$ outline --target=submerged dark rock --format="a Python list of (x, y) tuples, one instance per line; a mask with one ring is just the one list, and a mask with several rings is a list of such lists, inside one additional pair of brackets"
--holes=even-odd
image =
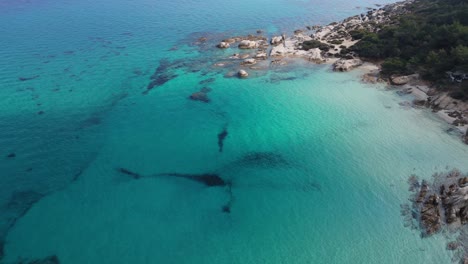
[(3, 259), (4, 255), (4, 251), (5, 243), (4, 241), (0, 241), (0, 261)]
[(179, 76), (176, 74), (170, 73), (166, 73), (160, 75), (155, 78), (148, 84), (147, 89), (144, 93), (145, 94), (146, 94), (151, 90), (156, 87), (162, 86), (163, 85), (169, 81)]
[(141, 175), (137, 173), (136, 173), (124, 168), (118, 168), (117, 171), (124, 174), (128, 175), (135, 179), (140, 179), (141, 177)]
[(224, 141), (225, 139), (228, 135), (227, 127), (224, 127), (222, 131), (218, 135), (218, 142), (219, 152), (222, 152), (223, 151)]
[(16, 156), (16, 154), (15, 153), (11, 153), (6, 156), (8, 158), (15, 158)]
[(214, 78), (208, 78), (210, 79), (206, 79), (199, 82), (199, 84), (206, 84), (214, 82), (216, 79)]
[(230, 205), (224, 205), (222, 208), (222, 212), (225, 213), (229, 214), (231, 211)]
[(178, 76), (177, 74), (170, 72), (170, 67), (177, 68), (177, 66), (181, 66), (176, 63), (172, 63), (168, 60), (163, 58), (160, 62), (159, 66), (158, 66), (153, 74), (150, 78), (150, 82), (147, 87), (146, 91), (142, 94), (146, 94), (151, 90), (156, 87), (164, 85), (164, 84)]
[(54, 255), (41, 259), (37, 259), (25, 262), (21, 261), (17, 264), (60, 264), (59, 258), (55, 255)]
[(220, 175), (210, 173), (200, 174), (191, 174), (171, 173), (163, 173), (157, 175), (162, 176), (167, 176), (178, 177), (190, 180), (201, 183), (209, 187), (220, 186), (226, 186), (228, 183), (219, 176)]
[(199, 91), (201, 92), (196, 92), (190, 95), (189, 98), (190, 99), (196, 101), (200, 101), (205, 103), (209, 103), (210, 101), (210, 100), (207, 95), (207, 93), (203, 92)]
[(135, 179), (166, 176), (177, 177), (186, 179), (201, 183), (205, 185), (210, 187), (217, 186), (226, 186), (228, 183), (222, 179), (219, 175), (213, 173), (195, 174), (170, 173), (163, 173), (152, 175), (145, 176), (135, 172), (129, 170), (124, 168), (118, 168), (117, 171), (123, 174), (128, 175)]
[(41, 77), (38, 75), (33, 75), (35, 76), (25, 77), (20, 77), (18, 78), (20, 82), (21, 81), (26, 81), (35, 79)]
[(83, 170), (81, 170), (75, 174), (72, 179), (71, 182), (73, 182), (77, 181), (82, 174), (83, 172)]

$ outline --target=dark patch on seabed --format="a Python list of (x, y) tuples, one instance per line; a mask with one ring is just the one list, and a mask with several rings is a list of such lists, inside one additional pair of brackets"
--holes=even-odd
[(218, 134), (218, 142), (219, 152), (222, 152), (223, 150), (224, 145), (224, 141), (228, 135), (227, 126), (225, 126), (222, 131)]
[(162, 173), (151, 175), (142, 175), (133, 171), (129, 170), (125, 168), (118, 168), (117, 171), (123, 174), (129, 175), (134, 179), (146, 178), (155, 177), (161, 177), (166, 176), (182, 178), (200, 183), (204, 184), (204, 185), (209, 187), (222, 186), (226, 186), (228, 183), (222, 178), (218, 175), (214, 173), (194, 174), (171, 173)]
[(24, 260), (20, 260), (15, 264), (60, 264), (60, 262), (59, 258), (55, 255), (51, 255), (42, 259)]
[(141, 178), (140, 174), (136, 173), (124, 168), (118, 168), (117, 171), (123, 174), (129, 175), (130, 176), (135, 179), (137, 179)]
[(143, 94), (146, 94), (151, 90), (156, 87), (161, 86), (167, 82), (179, 76), (169, 71), (170, 67), (174, 66), (174, 63), (172, 63), (167, 59), (161, 59), (158, 66), (153, 74), (150, 78), (150, 82), (147, 87)]
[(161, 176), (165, 176), (165, 175), (169, 176), (178, 177), (190, 180), (201, 183), (209, 187), (221, 186), (225, 186), (229, 183), (219, 176), (219, 175), (211, 173), (199, 174), (191, 174), (171, 173), (163, 173), (157, 175)]
[(25, 77), (19, 77), (18, 80), (20, 81), (24, 81), (33, 80), (40, 77), (39, 75), (33, 75), (35, 76)]
[(10, 215), (6, 220), (6, 227), (4, 230), (0, 230), (0, 262), (4, 256), (5, 237), (8, 232), (11, 228), (15, 226), (16, 222), (27, 213), (32, 206), (46, 195), (32, 190), (27, 191), (18, 191), (13, 193), (8, 202), (2, 209), (2, 213)]

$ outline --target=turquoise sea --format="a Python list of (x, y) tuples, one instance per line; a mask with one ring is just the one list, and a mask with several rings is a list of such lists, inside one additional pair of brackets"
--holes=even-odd
[[(238, 49), (219, 50), (213, 47), (222, 38), (239, 34), (254, 34), (260, 28), (268, 37), (309, 25), (324, 24), (363, 12), (387, 1), (251, 0), (224, 1), (204, 0), (81, 0), (0, 0), (0, 249), (1, 263), (28, 262), (54, 255), (63, 263), (344, 263), (451, 263), (457, 254), (445, 249), (451, 238), (441, 234), (422, 239), (418, 230), (405, 227), (399, 206), (409, 198), (407, 179), (412, 173), (428, 180), (433, 173), (455, 168), (468, 171), (468, 146), (462, 144), (457, 136), (446, 132), (449, 127), (426, 110), (409, 108), (400, 105), (406, 98), (380, 84), (365, 84), (360, 81), (361, 72), (333, 73), (328, 65), (314, 65), (300, 60), (261, 71), (251, 71), (249, 79), (227, 78), (235, 67), (214, 67)], [(210, 187), (178, 174), (209, 174), (218, 175), (231, 186)], [(209, 103), (189, 100), (188, 96), (204, 87), (210, 87)], [(156, 68), (168, 81), (145, 93)], [(119, 167), (131, 171), (134, 175), (119, 172)], [(207, 42), (199, 43), (199, 37), (207, 37)], [(222, 140), (218, 140), (223, 131), (228, 132)]]

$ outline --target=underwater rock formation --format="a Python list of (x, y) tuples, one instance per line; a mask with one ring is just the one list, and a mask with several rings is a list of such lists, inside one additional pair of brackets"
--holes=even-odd
[(212, 89), (208, 87), (202, 87), (199, 92), (196, 92), (190, 95), (189, 98), (190, 99), (195, 101), (199, 101), (207, 103), (208, 103), (212, 100), (209, 99), (207, 94), (212, 91)]
[(182, 178), (194, 181), (205, 185), (209, 187), (220, 186), (225, 186), (229, 183), (226, 181), (217, 174), (212, 173), (196, 174), (169, 173), (162, 173), (151, 175), (145, 176), (135, 172), (129, 170), (124, 168), (118, 168), (117, 171), (123, 174), (128, 175), (135, 179), (155, 177), (159, 177), (168, 176)]
[(156, 87), (161, 86), (167, 82), (179, 76), (169, 71), (169, 68), (174, 66), (175, 63), (171, 63), (170, 61), (166, 59), (161, 59), (160, 62), (159, 66), (158, 66), (153, 74), (150, 78), (150, 80), (151, 80), (143, 94), (146, 94), (151, 90)]
[(135, 179), (137, 179), (141, 178), (140, 174), (136, 173), (124, 168), (118, 168), (117, 171), (123, 174), (129, 175), (130, 176)]
[(27, 261), (22, 261), (22, 260), (17, 263), (18, 264), (60, 264), (59, 258), (55, 255), (51, 255), (53, 256), (49, 256), (42, 259), (38, 259)]
[(208, 94), (200, 91), (194, 93), (189, 96), (189, 99), (196, 101), (200, 101), (202, 102), (209, 103), (210, 101), (210, 100), (207, 95)]
[(229, 198), (228, 202), (224, 205), (222, 207), (222, 212), (228, 214), (232, 213), (231, 212), (232, 204), (234, 200), (234, 198), (232, 190), (232, 185), (229, 181), (228, 183), (227, 188), (228, 195), (229, 193)]
[(33, 75), (35, 76), (25, 77), (19, 77), (18, 80), (21, 81), (26, 81), (35, 79), (41, 77), (38, 75)]
[(4, 241), (0, 241), (0, 261), (3, 259), (4, 255), (4, 251), (5, 243)]
[(224, 127), (222, 131), (218, 134), (218, 142), (219, 152), (222, 152), (223, 151), (224, 141), (225, 139), (228, 135), (227, 127)]
[(170, 173), (163, 173), (161, 174), (156, 174), (159, 176), (167, 176), (178, 177), (190, 180), (201, 183), (209, 187), (220, 186), (226, 186), (228, 183), (219, 176), (220, 175), (210, 173), (200, 174), (192, 174)]

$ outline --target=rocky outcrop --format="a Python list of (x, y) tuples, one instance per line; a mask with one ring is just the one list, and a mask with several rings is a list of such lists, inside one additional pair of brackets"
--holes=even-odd
[(230, 47), (230, 44), (227, 42), (221, 42), (216, 46), (221, 49), (225, 49)]
[(251, 58), (247, 59), (245, 59), (242, 63), (242, 65), (253, 65), (257, 63), (257, 61), (255, 59)]
[[(420, 184), (416, 176), (412, 175), (409, 180), (410, 186), (410, 191), (415, 192), (411, 199), (413, 205), (402, 205), (402, 215), (409, 217), (419, 224), (423, 236), (429, 236), (439, 232), (446, 232), (444, 226), (449, 228), (449, 232), (464, 231), (463, 225), (468, 224), (468, 175), (463, 174), (457, 170), (453, 170), (445, 173), (438, 173), (433, 175), (431, 183), (423, 180)], [(460, 249), (467, 257), (468, 249), (468, 244), (464, 243), (464, 236), (459, 236), (459, 240), (450, 242), (446, 245), (448, 250)], [(419, 225), (409, 225), (405, 224), (405, 226), (411, 226), (416, 229)], [(408, 221), (407, 217), (404, 221)]]
[(273, 45), (278, 45), (282, 43), (283, 43), (284, 40), (282, 36), (276, 36), (272, 37), (272, 38), (270, 42)]
[(255, 59), (266, 60), (268, 57), (267, 53), (262, 51), (263, 52), (258, 52), (254, 57)]
[(249, 75), (246, 71), (241, 69), (241, 70), (238, 71), (238, 76), (241, 78), (247, 78)]
[(364, 63), (359, 59), (340, 59), (334, 63), (333, 66), (333, 70), (336, 71), (346, 72), (351, 70), (352, 69), (362, 65)]
[(308, 51), (309, 57), (308, 56), (309, 61), (312, 61), (316, 63), (320, 63), (325, 62), (325, 60), (322, 56), (322, 53), (320, 49), (318, 48), (313, 48), (315, 49), (311, 49)]
[(253, 49), (258, 48), (259, 45), (258, 44), (256, 41), (247, 40), (243, 40), (239, 43), (238, 47), (241, 49)]
[(364, 30), (372, 32), (380, 31), (384, 27), (393, 23), (399, 15), (409, 12), (406, 7), (409, 4), (413, 2), (413, 0), (406, 1), (400, 2), (388, 5), (379, 9), (373, 9), (368, 11), (367, 13), (347, 18), (339, 23), (335, 22), (322, 27), (316, 27), (316, 32), (310, 36), (315, 40), (317, 40), (334, 47), (328, 52), (333, 55), (342, 56), (347, 54), (342, 54), (342, 49), (347, 49), (357, 43), (360, 40), (352, 33)]

